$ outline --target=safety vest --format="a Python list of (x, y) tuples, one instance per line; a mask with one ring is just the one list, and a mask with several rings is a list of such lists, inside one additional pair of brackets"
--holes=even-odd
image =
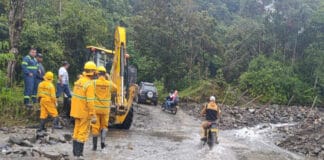
[(94, 105), (95, 95), (93, 82), (89, 77), (85, 76), (82, 77), (74, 83), (73, 94), (72, 93), (71, 106), (71, 111), (70, 115), (75, 118), (87, 118), (90, 116), (95, 114)]
[(35, 73), (33, 74), (37, 73), (38, 67), (38, 63), (36, 59), (37, 58), (32, 57), (29, 55), (28, 55), (24, 57), (22, 63), (22, 69), (24, 73), (24, 74)]
[(111, 92), (112, 90), (116, 90), (116, 86), (110, 81), (106, 80), (105, 78), (101, 76), (96, 80), (94, 80), (95, 92), (95, 106), (96, 114), (108, 114), (108, 110), (110, 109), (111, 101)]
[(39, 97), (43, 99), (52, 101), (54, 104), (56, 101), (55, 88), (51, 81), (47, 81), (45, 80), (41, 82), (38, 87), (37, 97)]

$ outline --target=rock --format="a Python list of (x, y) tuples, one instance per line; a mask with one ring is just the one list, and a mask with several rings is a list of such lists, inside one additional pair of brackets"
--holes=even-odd
[(49, 141), (54, 141), (62, 143), (66, 143), (65, 137), (64, 136), (56, 135), (50, 135), (49, 137)]
[(24, 156), (28, 155), (26, 150), (20, 150), (18, 153), (22, 155), (23, 156)]
[(322, 145), (321, 146), (322, 150), (324, 150), (324, 144)]
[(21, 144), (21, 146), (32, 147), (33, 147), (33, 146), (30, 141), (26, 140), (23, 140)]
[(35, 144), (37, 140), (37, 136), (35, 135), (30, 138), (28, 138), (29, 141), (34, 144), (34, 142)]
[(318, 155), (318, 157), (324, 157), (324, 150), (322, 150)]
[(70, 134), (65, 134), (63, 135), (66, 141), (71, 141), (72, 139), (72, 135)]
[(22, 143), (23, 139), (22, 138), (10, 136), (8, 142), (12, 144), (16, 144), (19, 145)]
[(321, 148), (320, 147), (316, 147), (313, 152), (316, 154), (319, 154), (317, 153), (321, 152)]
[(12, 153), (12, 149), (7, 145), (0, 147), (1, 151), (1, 153), (7, 155), (11, 153)]
[(6, 127), (2, 127), (1, 126), (0, 131), (8, 132), (10, 130)]
[(320, 140), (323, 136), (321, 135), (316, 135), (315, 138), (316, 141)]
[(41, 154), (40, 153), (35, 151), (36, 150), (32, 150), (31, 155), (33, 157), (37, 157), (35, 158), (40, 157), (41, 157)]
[(63, 156), (59, 153), (51, 151), (45, 151), (47, 152), (42, 152), (42, 154), (43, 156), (52, 160), (60, 160)]
[(253, 113), (254, 114), (256, 110), (251, 108), (252, 109), (248, 109), (250, 113)]
[(132, 147), (131, 142), (130, 144), (129, 142), (127, 146), (129, 150), (133, 150), (133, 145)]

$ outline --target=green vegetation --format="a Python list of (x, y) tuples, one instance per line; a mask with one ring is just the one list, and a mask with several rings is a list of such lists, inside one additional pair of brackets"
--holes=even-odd
[(312, 104), (312, 97), (314, 97), (314, 92), (312, 86), (308, 86), (301, 81), (298, 77), (293, 71), (292, 67), (271, 58), (267, 58), (262, 54), (251, 61), (248, 68), (248, 71), (242, 74), (240, 78), (240, 87), (244, 90), (248, 90), (250, 94), (255, 97), (262, 95), (261, 101), (263, 102), (272, 101), (278, 103), (284, 104), (288, 102), (291, 98), (295, 98), (295, 102), (305, 103)]
[[(62, 60), (68, 60), (71, 64), (70, 73), (72, 82), (80, 72), (83, 64), (88, 59), (86, 45), (97, 45), (112, 48), (115, 25), (121, 25), (127, 27), (128, 51), (131, 56), (131, 63), (138, 68), (138, 81), (155, 81), (162, 99), (171, 88), (180, 90), (180, 96), (186, 100), (205, 101), (211, 94), (215, 94), (221, 102), (227, 93), (226, 103), (236, 102), (235, 98), (243, 92), (248, 91), (245, 95), (253, 98), (261, 96), (258, 100), (264, 103), (268, 102), (282, 104), (310, 104), (317, 95), (317, 105), (324, 105), (324, 15), (324, 2), (319, 0), (287, 0), (283, 1), (261, 0), (171, 0), (167, 1), (155, 0), (61, 0), (57, 1), (47, 0), (30, 0), (26, 2), (24, 20), (19, 46), (20, 53), (14, 57), (17, 61), (15, 76), (15, 84), (22, 83), (20, 61), (32, 45), (45, 55), (45, 68), (56, 72)], [(0, 42), (0, 53), (8, 53), (9, 31), (8, 24), (9, 0), (5, 0), (0, 3)], [(6, 72), (6, 64), (0, 56), (1, 75)], [(1, 88), (6, 83), (6, 79), (1, 77), (0, 82)]]

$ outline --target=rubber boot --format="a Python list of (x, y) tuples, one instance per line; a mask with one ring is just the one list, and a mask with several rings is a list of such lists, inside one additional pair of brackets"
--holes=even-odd
[(83, 155), (84, 147), (84, 143), (79, 143), (80, 147), (79, 145), (80, 149), (80, 158), (83, 159)]
[(41, 119), (40, 121), (40, 125), (38, 129), (37, 128), (37, 132), (46, 131), (45, 127), (46, 121), (45, 119)]
[(104, 149), (106, 147), (105, 140), (107, 135), (108, 129), (102, 129), (101, 134), (101, 149)]
[(56, 129), (62, 129), (63, 128), (59, 123), (59, 118), (57, 117), (55, 117), (53, 121), (53, 128)]
[(97, 145), (98, 137), (93, 137), (93, 149), (91, 150), (96, 151), (97, 149)]
[(75, 156), (77, 160), (83, 160), (83, 152), (82, 154), (83, 150), (83, 143), (77, 142), (76, 140), (76, 147), (75, 151), (76, 155), (75, 153), (76, 156)]
[(36, 97), (34, 95), (32, 98), (33, 105), (34, 104), (38, 103)]
[(77, 156), (77, 151), (76, 153), (77, 147), (77, 141), (73, 140), (73, 145), (72, 143), (73, 151), (73, 156)]

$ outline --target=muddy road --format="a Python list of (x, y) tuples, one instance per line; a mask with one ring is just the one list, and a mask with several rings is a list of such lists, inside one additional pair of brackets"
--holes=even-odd
[[(128, 159), (149, 160), (153, 159), (158, 160), (172, 159), (173, 160), (195, 160), (199, 159), (210, 160), (220, 159), (233, 160), (279, 160), (309, 159), (304, 157), (280, 148), (273, 143), (280, 137), (269, 133), (276, 128), (283, 125), (294, 125), (292, 124), (268, 125), (261, 125), (251, 128), (245, 128), (237, 130), (231, 130), (221, 131), (219, 135), (220, 144), (215, 146), (213, 150), (209, 150), (208, 146), (202, 146), (199, 140), (199, 126), (201, 122), (193, 117), (188, 115), (180, 109), (176, 115), (171, 114), (164, 112), (158, 107), (152, 106), (140, 105), (134, 108), (135, 114), (135, 118), (131, 129), (127, 131), (114, 130), (110, 130), (107, 140), (108, 148), (108, 153), (101, 152), (100, 150), (95, 152), (91, 151), (91, 137), (85, 146), (85, 159), (108, 160)], [(71, 141), (64, 143), (57, 143), (52, 145), (48, 144), (36, 144), (32, 147), (26, 148), (30, 150), (34, 148), (38, 150), (55, 154), (59, 153), (63, 154), (72, 159), (72, 153)], [(32, 155), (12, 154), (0, 154), (0, 159), (29, 159), (44, 159), (44, 157), (33, 157)], [(29, 133), (31, 134), (35, 131), (30, 129), (25, 129), (25, 131), (20, 131), (13, 134), (22, 136)], [(4, 144), (8, 139), (8, 135), (0, 132), (0, 144)], [(63, 130), (61, 131), (56, 131), (56, 134), (69, 134), (72, 130)]]

